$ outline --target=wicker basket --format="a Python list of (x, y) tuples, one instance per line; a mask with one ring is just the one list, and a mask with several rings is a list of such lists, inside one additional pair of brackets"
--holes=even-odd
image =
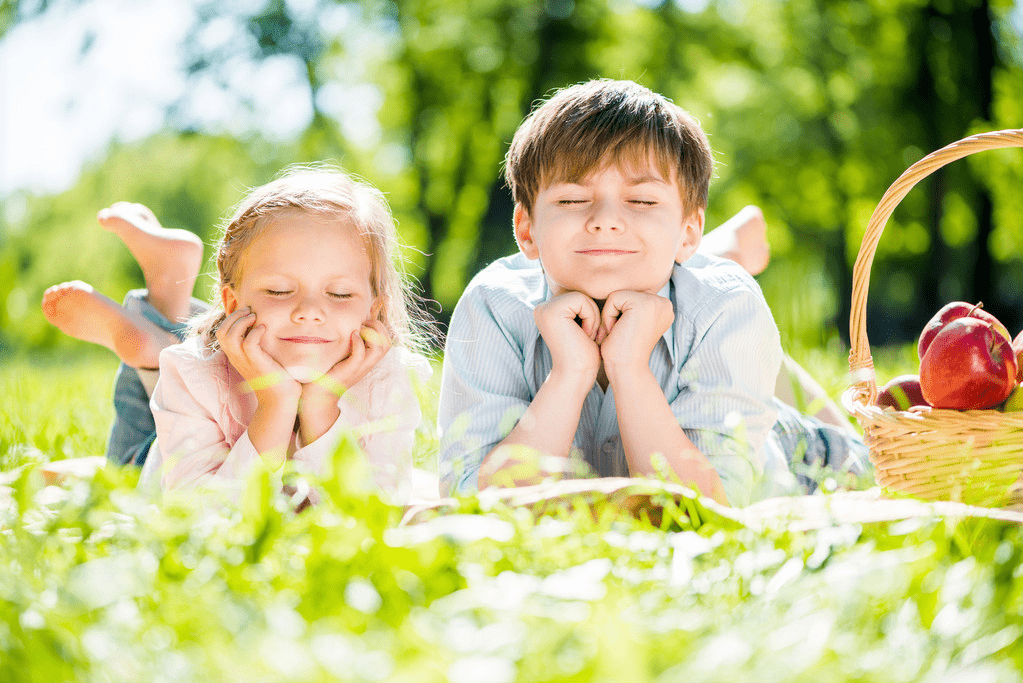
[(996, 410), (961, 411), (923, 407), (900, 411), (875, 406), (877, 386), (866, 330), (866, 301), (872, 261), (884, 227), (896, 206), (919, 181), (951, 162), (980, 151), (1008, 147), (1023, 147), (1023, 128), (979, 134), (957, 141), (927, 156), (911, 166), (887, 190), (871, 217), (854, 267), (850, 323), (851, 351), (849, 361), (854, 383), (843, 395), (843, 403), (863, 428), (877, 483), (888, 493), (907, 494), (930, 500), (953, 500), (976, 505), (1001, 506), (1023, 504), (1023, 412), (1003, 413)]

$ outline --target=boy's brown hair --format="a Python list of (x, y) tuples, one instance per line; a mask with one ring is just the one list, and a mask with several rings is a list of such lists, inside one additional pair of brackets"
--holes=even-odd
[(706, 206), (710, 179), (713, 171), (713, 157), (706, 135), (694, 117), (666, 98), (634, 82), (599, 79), (562, 89), (534, 109), (516, 131), (505, 159), (505, 178), (516, 202), (531, 213), (536, 196), (543, 186), (562, 181), (574, 182), (610, 163), (626, 166), (647, 161), (651, 155), (665, 178), (675, 178), (682, 193), (683, 207), (687, 215)]

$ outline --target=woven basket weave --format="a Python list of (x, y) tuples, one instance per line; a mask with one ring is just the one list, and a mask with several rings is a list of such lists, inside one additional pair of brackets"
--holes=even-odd
[(871, 217), (854, 267), (850, 327), (851, 350), (849, 361), (854, 383), (843, 395), (843, 403), (863, 428), (877, 482), (885, 491), (911, 495), (929, 500), (948, 500), (987, 506), (1023, 505), (1023, 412), (1003, 413), (996, 410), (976, 410), (962, 411), (921, 407), (901, 411), (875, 406), (877, 386), (866, 330), (866, 305), (871, 266), (883, 229), (897, 205), (918, 182), (943, 166), (976, 152), (1007, 147), (1023, 147), (1023, 128), (978, 134), (955, 142), (927, 156), (911, 166), (886, 191)]

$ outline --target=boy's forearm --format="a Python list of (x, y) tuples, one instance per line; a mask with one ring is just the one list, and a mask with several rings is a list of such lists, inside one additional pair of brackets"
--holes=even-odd
[(655, 453), (662, 453), (667, 465), (684, 483), (694, 485), (701, 493), (727, 505), (727, 499), (719, 476), (707, 457), (694, 445), (677, 422), (659, 384), (647, 368), (620, 376), (609, 376), (610, 384), (614, 391), (619, 428), (630, 473), (634, 476), (659, 476), (651, 457)]
[[(539, 454), (568, 459), (578, 425), (584, 401), (593, 383), (578, 374), (552, 372), (539, 390), (531, 403), (508, 436), (484, 457), (478, 474), (478, 488), (481, 490), (489, 486), (518, 486), (534, 484), (544, 479), (549, 470), (541, 467), (534, 455)], [(529, 450), (531, 457), (524, 459), (514, 452), (515, 445)]]

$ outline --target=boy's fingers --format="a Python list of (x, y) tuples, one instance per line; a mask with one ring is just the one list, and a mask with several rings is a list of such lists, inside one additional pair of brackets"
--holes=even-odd
[(615, 296), (616, 293), (612, 293), (605, 302), (601, 315), (600, 326), (598, 330), (597, 340), (598, 344), (605, 340), (620, 317), (623, 311), (622, 302), (620, 297)]
[(599, 310), (595, 302), (587, 296), (577, 292), (572, 292), (567, 294), (561, 295), (556, 308), (551, 309), (567, 320), (575, 322), (578, 318), (578, 323), (585, 333), (592, 339), (599, 321)]

